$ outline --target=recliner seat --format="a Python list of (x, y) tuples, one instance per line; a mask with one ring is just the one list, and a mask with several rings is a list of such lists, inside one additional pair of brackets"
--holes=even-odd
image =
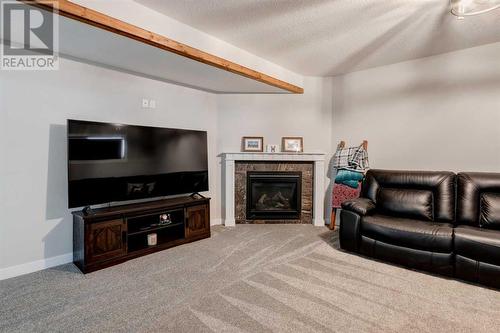
[(457, 178), (457, 226), (455, 230), (455, 242), (456, 264), (455, 275), (462, 279), (495, 287), (500, 288), (500, 174), (492, 173), (458, 173)]
[[(402, 265), (481, 283), (500, 288), (500, 174), (472, 173), (462, 173), (457, 176), (448, 172), (369, 170), (367, 174), (363, 186), (361, 198), (345, 202), (342, 207), (339, 236), (341, 248)], [(457, 218), (455, 218), (455, 201), (457, 202)], [(459, 197), (455, 200), (456, 191)]]
[(431, 251), (443, 253), (453, 253), (453, 225), (446, 223), (439, 223), (380, 215), (373, 216), (365, 216), (362, 221), (361, 230), (362, 235), (386, 243), (424, 251)]

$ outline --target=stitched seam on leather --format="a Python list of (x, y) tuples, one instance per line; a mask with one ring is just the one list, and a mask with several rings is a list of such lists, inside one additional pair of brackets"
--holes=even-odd
[[(426, 252), (430, 252), (431, 250), (427, 249), (425, 249), (422, 247), (409, 246), (408, 244), (404, 245), (400, 244), (396, 244), (389, 242), (384, 241), (376, 240), (374, 236), (370, 234), (369, 237), (370, 238), (377, 242), (381, 242), (385, 244), (402, 247), (410, 249), (422, 251)], [(434, 249), (433, 248), (432, 252), (434, 252), (442, 254), (446, 254), (449, 252), (442, 252), (438, 250)], [(434, 236), (437, 238), (448, 240), (448, 236)], [(452, 251), (449, 253), (452, 253), (454, 249), (453, 247), (453, 243), (452, 243), (450, 251)], [(391, 230), (402, 231), (399, 229), (393, 229), (387, 228)]]
[[(375, 224), (377, 226), (383, 226), (383, 227), (392, 231), (403, 231), (415, 234), (415, 232), (410, 231), (412, 230), (402, 229), (397, 229), (389, 227), (387, 227), (384, 225), (372, 223), (373, 224)], [(425, 234), (427, 235), (431, 235), (436, 237), (447, 238), (449, 237), (446, 235), (427, 234)], [(452, 237), (453, 235), (453, 229), (452, 231)], [(424, 222), (425, 224), (425, 221)]]
[(477, 218), (478, 224), (481, 228), (482, 226), (481, 219), (483, 204), (483, 194), (481, 191), (479, 194), (478, 202), (479, 201), (478, 217)]
[(432, 221), (435, 221), (436, 218), (435, 209), (436, 204), (435, 199), (434, 191), (431, 191), (432, 199), (432, 213), (431, 211), (432, 216), (431, 217)]
[[(440, 181), (438, 183), (434, 188), (436, 189), (440, 187), (442, 184), (450, 175), (446, 175), (448, 176), (444, 176), (444, 178)], [(435, 213), (433, 216), (434, 220), (435, 218)], [(454, 206), (455, 204), (456, 200), (455, 202), (454, 200)], [(456, 178), (455, 176), (455, 180), (456, 182)], [(434, 191), (432, 191), (433, 193), (434, 195)], [(433, 200), (433, 204), (435, 203)], [(452, 216), (452, 220), (454, 219)], [(454, 189), (455, 191), (455, 186)]]
[(482, 245), (486, 245), (494, 247), (499, 249), (500, 251), (500, 246), (494, 245), (490, 243), (484, 242), (479, 242), (465, 236), (464, 238), (464, 236), (460, 236), (460, 237), (465, 239), (470, 242), (472, 242), (476, 244)]
[(373, 197), (372, 199), (376, 206), (377, 204), (377, 198), (379, 194), (381, 187), (379, 182), (374, 175), (372, 175), (373, 181), (374, 182), (373, 186), (376, 186), (376, 190), (374, 195), (374, 199)]
[(453, 196), (454, 200), (453, 205), (454, 205), (453, 210), (454, 214), (453, 215), (453, 223), (456, 227), (457, 223), (457, 216), (458, 198), (458, 175), (455, 175), (453, 185), (454, 194)]
[[(479, 203), (479, 217), (478, 222), (479, 220), (479, 226), (482, 227), (487, 226), (491, 224), (496, 224), (495, 222), (491, 223), (491, 221), (486, 218), (488, 214), (484, 215), (483, 214), (483, 201), (488, 200), (484, 198), (487, 195), (491, 195), (495, 196), (499, 193), (488, 191), (484, 191), (480, 193)], [(484, 221), (487, 223), (482, 224), (483, 219), (483, 215), (485, 217)], [(484, 228), (487, 229), (489, 228)]]
[(446, 175), (442, 180), (437, 183), (435, 187), (439, 187), (450, 175)]
[[(477, 196), (473, 197), (472, 200), (480, 200), (481, 191), (477, 184), (475, 183), (469, 175), (465, 174), (461, 174), (460, 176), (469, 181), (474, 190), (477, 194)], [(474, 223), (474, 221), (467, 221), (468, 223), (466, 224), (470, 225)], [(480, 210), (478, 212), (480, 215)], [(475, 217), (478, 218), (479, 218), (479, 216)], [(479, 219), (476, 220), (479, 222)]]
[(370, 237), (366, 236), (364, 236), (364, 237), (374, 241), (375, 242), (380, 243), (384, 245), (396, 247), (404, 249), (408, 249), (421, 252), (424, 253), (432, 253), (435, 255), (451, 255), (455, 253), (451, 252), (440, 252), (425, 250), (412, 248), (405, 246), (394, 244), (389, 243), (382, 241), (376, 240)]

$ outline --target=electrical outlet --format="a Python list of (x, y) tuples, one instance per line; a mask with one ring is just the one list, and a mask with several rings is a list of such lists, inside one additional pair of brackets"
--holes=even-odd
[(149, 104), (149, 100), (147, 99), (142, 99), (142, 108), (148, 108), (150, 103)]
[(149, 101), (149, 106), (151, 109), (155, 109), (156, 107), (156, 100), (152, 99)]

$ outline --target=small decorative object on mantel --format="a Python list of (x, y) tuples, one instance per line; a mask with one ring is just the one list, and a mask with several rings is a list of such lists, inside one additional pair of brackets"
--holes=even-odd
[(273, 144), (270, 144), (266, 145), (266, 152), (269, 153), (275, 153), (279, 152), (279, 145)]
[(263, 137), (243, 137), (242, 140), (242, 151), (245, 152), (263, 152), (263, 146), (264, 148), (263, 141), (264, 141)]
[(282, 140), (282, 151), (285, 152), (303, 152), (303, 138), (301, 137), (283, 137)]

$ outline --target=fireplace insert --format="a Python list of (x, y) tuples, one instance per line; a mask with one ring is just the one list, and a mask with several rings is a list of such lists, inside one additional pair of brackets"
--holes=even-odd
[(301, 213), (301, 188), (302, 176), (301, 172), (287, 172), (283, 171), (279, 172), (259, 172), (253, 171), (247, 173), (247, 203), (246, 218), (250, 220), (281, 219), (300, 219)]

